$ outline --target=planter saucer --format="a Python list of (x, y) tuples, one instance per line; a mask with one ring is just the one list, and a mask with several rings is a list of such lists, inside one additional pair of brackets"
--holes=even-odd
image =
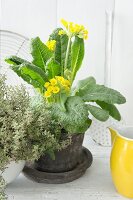
[(55, 173), (43, 172), (36, 169), (34, 167), (33, 163), (27, 163), (25, 167), (24, 168), (23, 172), (26, 177), (33, 181), (40, 183), (57, 184), (65, 183), (70, 182), (76, 179), (77, 179), (83, 175), (87, 169), (88, 168), (91, 166), (93, 159), (91, 152), (87, 149), (88, 148), (83, 147), (83, 151), (82, 160), (73, 170), (66, 172)]

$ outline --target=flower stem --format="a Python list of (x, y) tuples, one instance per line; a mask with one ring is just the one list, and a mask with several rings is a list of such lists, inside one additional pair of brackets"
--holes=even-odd
[(64, 70), (64, 72), (67, 67), (69, 54), (70, 47), (71, 41), (71, 36), (69, 36), (67, 47), (66, 56), (65, 57)]
[(60, 97), (59, 102), (60, 100), (60, 104), (59, 104), (62, 111), (65, 112), (66, 110), (63, 99), (62, 98), (60, 93), (59, 99)]

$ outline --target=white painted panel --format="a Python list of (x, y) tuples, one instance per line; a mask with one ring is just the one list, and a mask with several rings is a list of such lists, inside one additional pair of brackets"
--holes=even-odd
[[(43, 41), (47, 41), (49, 35), (56, 25), (56, 18), (57, 14), (56, 5), (56, 0), (0, 0), (0, 8), (1, 24), (0, 29), (3, 29), (15, 32), (21, 34), (30, 38), (33, 37), (40, 36)], [(9, 67), (4, 61), (5, 57), (16, 54), (18, 51), (18, 55), (24, 58), (28, 58), (27, 53), (28, 55), (29, 44), (24, 39), (17, 36), (17, 35), (10, 34), (4, 33), (6, 34), (1, 34), (0, 39), (0, 56), (1, 54), (0, 61), (0, 66), (3, 66), (2, 70), (6, 73), (8, 81), (8, 83), (12, 84), (12, 85), (21, 83), (20, 78), (14, 73), (10, 70), (9, 71)]]
[(0, 28), (1, 30), (1, 25), (2, 21), (1, 16), (2, 18), (1, 8), (2, 6), (1, 5), (2, 1), (0, 0)]
[(1, 6), (2, 18), (2, 29), (5, 29), (20, 33), (25, 35), (26, 36), (31, 37), (40, 36), (44, 41), (48, 39), (47, 38), (52, 29), (55, 28), (56, 24), (56, 0), (1, 0), (2, 4)]
[(88, 75), (93, 75), (97, 78), (98, 82), (103, 83), (104, 72), (105, 38), (105, 9), (112, 9), (114, 0), (72, 0), (74, 1), (68, 0), (8, 0), (0, 0), (2, 4), (1, 6), (2, 20), (2, 29), (5, 29), (17, 32), (26, 36), (31, 37), (38, 35), (45, 41), (46, 41), (49, 34), (56, 26), (57, 21), (59, 25), (59, 18), (65, 18), (69, 20), (84, 24), (89, 30), (89, 40), (86, 41), (86, 53), (82, 69), (76, 78), (79, 79), (86, 77)]
[(127, 104), (123, 105), (121, 109), (123, 116), (127, 123), (133, 125), (133, 73), (133, 1), (131, 0), (126, 0), (120, 1), (122, 0), (116, 0), (115, 11), (114, 35), (113, 47), (112, 64), (112, 86), (117, 89), (121, 91), (127, 98)]
[(104, 76), (104, 72), (105, 44), (105, 10), (108, 9), (108, 10), (113, 9), (114, 4), (114, 0), (65, 0), (67, 1), (62, 0), (58, 0), (58, 14), (57, 18), (59, 22), (60, 18), (64, 18), (71, 21), (85, 25), (89, 31), (89, 38), (86, 42), (86, 52), (84, 61), (82, 69), (81, 69), (79, 75), (78, 73), (77, 79), (81, 79), (90, 75), (92, 75), (96, 77), (98, 81), (98, 82), (103, 83)]

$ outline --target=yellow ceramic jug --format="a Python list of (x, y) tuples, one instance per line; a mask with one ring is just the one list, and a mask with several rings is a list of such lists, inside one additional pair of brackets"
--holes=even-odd
[(116, 130), (113, 128), (109, 128), (111, 133), (112, 144), (112, 148), (110, 160), (110, 165), (112, 178), (115, 186), (118, 192), (119, 193), (124, 196), (129, 198), (133, 198), (133, 127), (123, 127)]

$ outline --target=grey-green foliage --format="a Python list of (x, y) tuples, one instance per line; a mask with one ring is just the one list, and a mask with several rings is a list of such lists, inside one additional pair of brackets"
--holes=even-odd
[[(101, 121), (106, 121), (109, 117), (109, 115), (113, 117), (113, 118), (117, 120), (121, 120), (121, 116), (118, 110), (114, 104), (122, 104), (126, 102), (126, 100), (124, 96), (119, 92), (115, 90), (104, 86), (105, 85), (100, 85), (96, 84), (96, 80), (92, 77), (89, 77), (85, 79), (80, 81), (79, 81), (76, 88), (74, 88), (73, 95), (80, 96), (85, 103), (87, 102), (88, 106), (88, 111), (96, 118)], [(99, 107), (92, 105), (88, 104), (89, 103), (93, 103), (92, 102), (97, 104), (98, 106)]]
[[(88, 129), (91, 124), (91, 119), (89, 119), (89, 113), (90, 113), (97, 119), (101, 121), (106, 121), (111, 115), (114, 119), (118, 120), (121, 120), (121, 116), (118, 110), (114, 104), (122, 104), (126, 102), (125, 98), (122, 94), (117, 91), (110, 88), (104, 87), (106, 86), (96, 84), (96, 80), (92, 77), (89, 77), (85, 79), (78, 82), (77, 86), (73, 89), (71, 96), (66, 99), (65, 102), (65, 107), (64, 111), (58, 104), (53, 105), (53, 111), (52, 109), (53, 117), (58, 120), (65, 129), (67, 131), (72, 134), (77, 133), (83, 133)], [(94, 104), (95, 103), (97, 105), (92, 105), (92, 103)]]
[(98, 105), (103, 109), (109, 112), (109, 115), (113, 117), (115, 119), (119, 121), (121, 120), (121, 116), (119, 111), (116, 107), (115, 105), (106, 103), (101, 101), (96, 101), (97, 105)]
[(58, 120), (67, 131), (72, 134), (73, 133), (83, 133), (88, 129), (91, 124), (91, 120), (88, 117), (88, 113), (87, 104), (86, 106), (84, 102), (80, 97), (72, 96), (70, 98), (69, 96), (65, 104), (66, 109), (65, 113), (64, 111), (62, 111), (61, 107), (57, 104), (53, 105), (53, 111), (52, 109), (53, 116), (56, 120), (56, 117)]
[(96, 106), (92, 105), (90, 105), (88, 104), (87, 106), (90, 113), (96, 118), (97, 118), (101, 121), (106, 121), (109, 117), (109, 112)]
[[(119, 92), (113, 89), (106, 87), (103, 85), (96, 84), (96, 81), (93, 80), (96, 80), (92, 77), (89, 77), (88, 80), (89, 80), (88, 83), (84, 80), (81, 80), (82, 84), (83, 85), (76, 90), (76, 95), (81, 96), (82, 98), (85, 102), (96, 101), (102, 101), (109, 104), (122, 104), (126, 102), (126, 100), (124, 96)], [(80, 84), (81, 83), (77, 84), (80, 85)]]
[[(24, 87), (25, 86), (18, 87), (14, 87), (16, 88), (6, 86), (5, 81), (5, 77), (0, 75), (0, 171), (4, 171), (6, 165), (12, 161), (25, 160), (34, 160), (39, 158), (43, 154), (48, 153), (53, 156), (55, 150), (60, 150), (70, 144), (70, 139), (63, 141), (60, 140), (61, 134), (61, 128), (57, 122), (52, 119), (50, 111), (46, 107), (45, 102), (36, 104), (31, 103), (34, 97), (30, 98)], [(2, 196), (2, 190), (0, 194)]]
[(7, 200), (8, 198), (8, 197), (5, 192), (6, 184), (5, 180), (4, 179), (0, 173), (0, 200)]
[[(0, 78), (0, 136), (0, 155), (3, 151), (3, 156), (8, 160), (9, 158), (14, 160), (28, 160), (37, 159), (41, 154), (52, 150), (54, 151), (63, 148), (65, 144), (63, 142), (63, 147), (60, 142), (61, 128), (56, 121), (52, 120), (50, 111), (46, 107), (45, 102), (31, 106), (32, 97), (31, 99), (23, 86), (14, 88), (6, 86), (4, 82), (4, 78)], [(2, 167), (1, 162), (5, 161), (0, 159), (0, 163)], [(4, 155), (8, 155), (7, 157)]]

